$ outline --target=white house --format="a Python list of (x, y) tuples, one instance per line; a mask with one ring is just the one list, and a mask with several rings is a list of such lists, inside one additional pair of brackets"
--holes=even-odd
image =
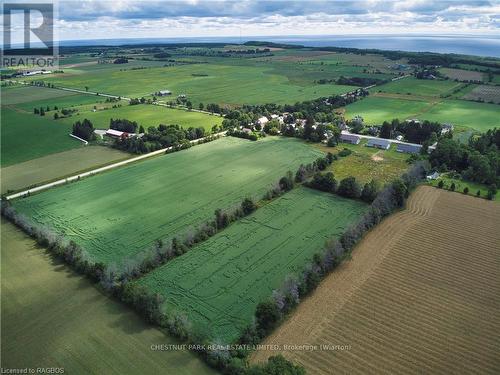
[(260, 117), (257, 121), (257, 123), (263, 127), (268, 121), (269, 123), (269, 119), (267, 117), (264, 116)]

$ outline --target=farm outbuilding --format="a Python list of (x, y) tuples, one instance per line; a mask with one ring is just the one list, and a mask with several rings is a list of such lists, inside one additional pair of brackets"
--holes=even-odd
[(397, 147), (397, 152), (408, 153), (412, 153), (417, 154), (415, 153), (420, 153), (422, 147), (421, 145), (403, 144), (398, 144)]
[(355, 135), (349, 134), (341, 134), (340, 137), (340, 141), (343, 142), (347, 143), (356, 144), (356, 145), (360, 143), (360, 137)]
[(172, 92), (168, 90), (162, 90), (155, 92), (154, 95), (157, 96), (168, 96), (172, 94)]
[(383, 139), (369, 139), (367, 143), (366, 144), (367, 147), (372, 147), (381, 149), (388, 150), (391, 144), (391, 142), (387, 140)]

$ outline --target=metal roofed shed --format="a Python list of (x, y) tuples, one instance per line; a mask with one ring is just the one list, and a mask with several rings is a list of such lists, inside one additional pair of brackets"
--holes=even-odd
[(391, 142), (387, 140), (383, 139), (376, 139), (372, 138), (371, 140), (370, 138), (366, 144), (367, 147), (372, 147), (381, 149), (388, 150), (391, 144)]

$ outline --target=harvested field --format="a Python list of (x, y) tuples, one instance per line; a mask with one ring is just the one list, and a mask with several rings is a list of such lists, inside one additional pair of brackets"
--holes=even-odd
[(246, 196), (256, 196), (260, 198), (283, 175), (289, 170), (295, 171), (300, 164), (313, 161), (323, 153), (298, 140), (269, 137), (255, 142), (229, 137), (171, 154), (160, 156), (136, 163), (12, 202), (15, 208), (35, 221), (49, 226), (64, 234), (88, 251), (91, 259), (107, 264), (121, 261), (124, 257), (134, 255), (152, 245), (156, 239), (169, 237), (182, 233), (213, 218), (214, 211), (219, 208), (225, 209), (237, 204)]
[[(264, 344), (312, 344), (345, 345), (344, 350), (286, 351), (284, 355), (304, 365), (309, 373), (320, 374), (343, 373), (402, 373), (407, 374), (436, 373), (500, 373), (500, 314), (500, 254), (498, 250), (500, 213), (500, 206), (495, 203), (428, 187), (420, 187), (411, 197), (405, 210), (391, 216), (369, 233), (355, 249), (352, 260), (344, 264), (323, 281), (313, 295), (301, 303), (298, 308)], [(253, 361), (259, 361), (277, 353), (261, 351), (254, 354)]]
[(463, 81), (483, 81), (484, 77), (484, 73), (477, 71), (466, 70), (462, 69), (448, 68), (443, 68), (439, 70), (447, 77), (454, 80)]
[(183, 255), (158, 268), (139, 280), (139, 284), (165, 296), (165, 311), (185, 314), (197, 332), (204, 332), (219, 343), (233, 343), (251, 322), (258, 303), (270, 297), (273, 290), (282, 286), (287, 276), (298, 273), (316, 252), (321, 251), (327, 239), (338, 236), (369, 207), (361, 202), (306, 188), (297, 188), (265, 206)]
[(500, 102), (500, 86), (480, 85), (476, 87), (471, 91), (462, 97), (463, 99), (470, 100), (478, 100), (490, 103), (494, 103), (499, 104)]

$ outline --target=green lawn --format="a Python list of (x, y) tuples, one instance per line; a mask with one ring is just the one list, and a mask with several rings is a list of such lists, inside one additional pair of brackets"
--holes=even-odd
[(52, 258), (32, 240), (11, 224), (2, 220), (1, 227), (1, 324), (2, 328), (1, 343), (1, 368), (64, 368), (64, 374), (177, 374), (182, 375), (201, 374), (216, 374), (197, 357), (188, 351), (153, 351), (150, 346), (164, 344), (178, 344), (178, 342), (152, 326), (124, 305), (103, 295), (91, 283), (71, 271), (68, 267)]
[(309, 163), (323, 153), (298, 140), (269, 137), (256, 142), (231, 137), (196, 146), (184, 151), (157, 157), (85, 179), (81, 181), (52, 189), (30, 197), (13, 201), (14, 207), (34, 220), (54, 228), (86, 249), (93, 260), (109, 264), (135, 254), (152, 245), (156, 239), (169, 237), (181, 233), (210, 219), (217, 208), (229, 208), (240, 202), (246, 196), (255, 196), (259, 198), (289, 170), (295, 171), (301, 163)]
[(72, 130), (72, 125), (68, 123), (55, 121), (49, 116), (37, 116), (33, 114), (2, 106), (1, 111), (2, 118), (1, 125), (1, 166), (3, 167), (41, 157), (50, 154), (65, 151), (74, 148), (83, 147), (81, 142), (72, 138), (68, 135)]
[(271, 296), (273, 290), (281, 287), (286, 277), (303, 269), (305, 262), (310, 261), (314, 253), (319, 252), (327, 239), (339, 235), (364, 212), (368, 206), (360, 202), (305, 188), (298, 188), (259, 209), (252, 215), (239, 221), (185, 254), (158, 268), (136, 282), (165, 297), (165, 308), (167, 312), (185, 314), (195, 330), (208, 334), (217, 343), (231, 343), (239, 337), (243, 329), (251, 323), (257, 304)]

